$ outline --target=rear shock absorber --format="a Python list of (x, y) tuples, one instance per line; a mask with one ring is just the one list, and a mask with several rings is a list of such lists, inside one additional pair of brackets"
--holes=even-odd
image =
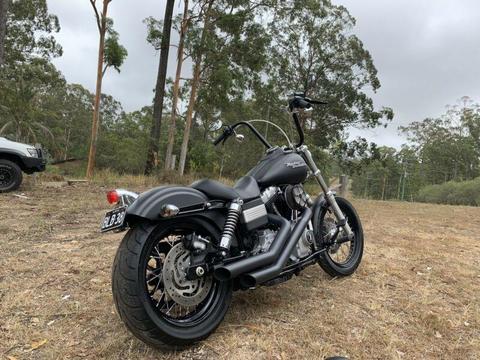
[(238, 222), (241, 212), (241, 206), (243, 202), (240, 200), (237, 202), (233, 202), (230, 204), (227, 217), (222, 234), (220, 242), (220, 247), (224, 256), (227, 254), (230, 248), (231, 244)]

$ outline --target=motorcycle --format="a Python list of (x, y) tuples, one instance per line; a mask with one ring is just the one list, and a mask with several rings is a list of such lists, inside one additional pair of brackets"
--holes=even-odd
[[(298, 114), (302, 111), (309, 111), (322, 102), (311, 99), (300, 93), (295, 93), (289, 100), (289, 107), (299, 138), (298, 144), (293, 144), (283, 130), (272, 122), (267, 122), (275, 127), (286, 137), (288, 146), (272, 146), (252, 124), (262, 120), (242, 121), (224, 128), (214, 145), (223, 143), (232, 136), (242, 139), (243, 135), (236, 133), (240, 126), (247, 127), (266, 148), (266, 153), (257, 165), (231, 187), (210, 179), (199, 180), (188, 187), (178, 186), (161, 186), (139, 194), (120, 189), (107, 193), (108, 202), (118, 205), (115, 209), (107, 213), (102, 224), (102, 232), (128, 230), (117, 251), (112, 272), (112, 290), (117, 312), (129, 330), (142, 341), (155, 347), (184, 347), (207, 338), (221, 323), (229, 307), (234, 291), (278, 284), (288, 280), (310, 265), (318, 263), (323, 270), (333, 277), (348, 276), (356, 270), (362, 259), (364, 238), (360, 219), (351, 203), (335, 194), (327, 185), (304, 142), (304, 135)], [(302, 186), (309, 176), (314, 176), (323, 192), (313, 201)], [(221, 130), (221, 122), (216, 130)]]

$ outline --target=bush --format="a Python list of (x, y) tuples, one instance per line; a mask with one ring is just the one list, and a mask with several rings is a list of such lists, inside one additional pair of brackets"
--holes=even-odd
[(442, 204), (461, 205), (480, 206), (480, 177), (470, 181), (458, 182), (448, 182), (438, 185), (430, 185), (420, 189), (416, 199), (417, 201), (424, 202)]

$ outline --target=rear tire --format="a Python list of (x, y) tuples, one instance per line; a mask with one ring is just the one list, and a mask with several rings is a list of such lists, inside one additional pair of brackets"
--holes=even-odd
[(23, 179), (23, 175), (21, 170), (19, 166), (15, 163), (9, 160), (0, 159), (0, 193), (8, 192), (16, 190), (20, 187)]
[[(319, 264), (323, 270), (333, 277), (337, 277), (348, 276), (354, 273), (360, 264), (363, 254), (364, 243), (363, 228), (359, 216), (351, 203), (345, 199), (340, 197), (336, 197), (336, 200), (341, 210), (345, 216), (355, 236), (351, 243), (353, 247), (349, 256), (344, 263), (337, 263), (332, 258), (328, 250), (321, 254), (319, 260)], [(321, 225), (315, 227), (315, 237), (321, 249), (324, 243), (324, 223), (325, 217), (328, 212), (328, 208), (324, 208), (320, 213), (316, 223)]]
[[(145, 264), (155, 241), (160, 237), (159, 233), (168, 233), (168, 229), (146, 224), (138, 224), (127, 233), (121, 243), (115, 258), (112, 274), (112, 286), (113, 296), (117, 311), (127, 328), (138, 338), (149, 345), (159, 348), (182, 348), (204, 339), (216, 329), (223, 319), (230, 304), (232, 295), (232, 282), (216, 282), (211, 296), (213, 300), (209, 301), (206, 315), (190, 323), (187, 321), (175, 323), (162, 316), (155, 307), (146, 291), (145, 278)], [(177, 228), (181, 226), (173, 224)]]

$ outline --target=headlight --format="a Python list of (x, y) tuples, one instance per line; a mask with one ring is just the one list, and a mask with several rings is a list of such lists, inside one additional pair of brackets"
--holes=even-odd
[(38, 153), (36, 148), (27, 148), (27, 150), (31, 157), (38, 157)]

